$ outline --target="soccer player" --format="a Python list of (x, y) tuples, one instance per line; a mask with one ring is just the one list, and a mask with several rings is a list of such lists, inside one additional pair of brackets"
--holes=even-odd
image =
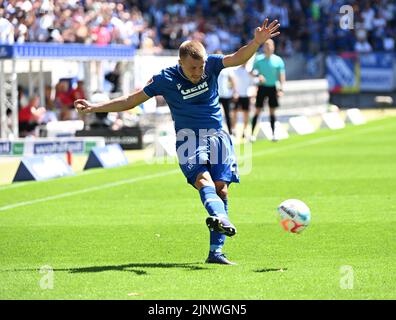
[(227, 67), (238, 66), (248, 61), (263, 43), (279, 34), (279, 25), (276, 19), (268, 25), (268, 19), (264, 20), (263, 26), (255, 28), (254, 39), (234, 53), (229, 55), (207, 55), (204, 46), (197, 41), (184, 41), (179, 48), (179, 61), (178, 65), (164, 69), (150, 80), (144, 88), (129, 95), (117, 98), (106, 102), (94, 104), (80, 98), (74, 102), (75, 107), (80, 113), (99, 112), (121, 112), (135, 107), (155, 96), (162, 94), (170, 108), (177, 136), (176, 148), (180, 167), (188, 182), (198, 190), (203, 204), (209, 215), (205, 221), (210, 231), (210, 250), (206, 263), (233, 264), (222, 252), (226, 235), (230, 237), (236, 235), (236, 228), (230, 221), (228, 217), (228, 187), (231, 182), (239, 182), (236, 160), (232, 143), (230, 137), (222, 128), (222, 118), (219, 100), (217, 79), (221, 70)]
[[(275, 109), (279, 106), (278, 99), (283, 93), (283, 88), (285, 81), (285, 65), (283, 59), (274, 53), (275, 49), (274, 40), (270, 39), (264, 43), (264, 54), (257, 55), (253, 65), (253, 74), (258, 75), (259, 82), (256, 100), (256, 112), (252, 122), (252, 131), (254, 132), (255, 127), (263, 107), (265, 98), (268, 98), (269, 111), (270, 119), (270, 123), (273, 135), (273, 141), (276, 141), (275, 132), (275, 124), (276, 120)], [(278, 80), (280, 85), (277, 89), (277, 85)]]

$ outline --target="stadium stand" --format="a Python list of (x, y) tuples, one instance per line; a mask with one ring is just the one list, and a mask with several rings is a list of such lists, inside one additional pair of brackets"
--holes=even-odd
[[(194, 38), (205, 42), (210, 53), (219, 49), (225, 52), (231, 52), (252, 37), (251, 31), (267, 16), (279, 19), (282, 33), (278, 40), (277, 46), (279, 53), (287, 56), (297, 52), (312, 53), (335, 51), (394, 51), (396, 32), (396, 4), (391, 0), (342, 1), (338, 0), (239, 0), (235, 1), (225, 0), (186, 0), (157, 0), (143, 1), (139, 0), (117, 1), (40, 0), (34, 1), (4, 0), (0, 8), (0, 43), (48, 42), (63, 43), (80, 43), (106, 45), (112, 43), (123, 44), (155, 52), (167, 49), (176, 49), (185, 39)], [(351, 5), (354, 11), (355, 33), (337, 28), (340, 21), (340, 9), (341, 5)]]

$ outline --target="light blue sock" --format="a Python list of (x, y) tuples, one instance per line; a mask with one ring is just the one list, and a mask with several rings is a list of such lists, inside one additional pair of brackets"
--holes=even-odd
[(210, 231), (210, 251), (213, 252), (221, 252), (225, 242), (226, 236), (217, 232), (213, 231)]
[[(210, 234), (210, 251), (215, 252), (221, 252), (225, 242), (226, 236), (217, 232), (211, 231)], [(226, 213), (228, 216), (228, 198), (223, 199), (221, 200), (223, 201)]]
[[(201, 188), (199, 192), (201, 197), (201, 200), (210, 216), (214, 216), (223, 215), (227, 215), (227, 211), (225, 206), (226, 202), (217, 195), (215, 187), (207, 186)], [(223, 246), (225, 241), (226, 236), (214, 231), (210, 231), (210, 251), (215, 252), (221, 252)]]
[(199, 191), (202, 203), (209, 214), (211, 216), (217, 216), (226, 215), (227, 213), (224, 204), (223, 200), (217, 195), (215, 187), (209, 186), (203, 186)]
[(221, 200), (223, 201), (226, 213), (228, 216), (228, 198), (225, 198)]

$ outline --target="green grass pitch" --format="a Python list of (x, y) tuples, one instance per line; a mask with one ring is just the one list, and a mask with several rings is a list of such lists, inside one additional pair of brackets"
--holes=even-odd
[[(396, 299), (396, 118), (392, 117), (336, 131), (323, 130), (308, 136), (293, 136), (277, 143), (261, 140), (253, 145), (252, 172), (241, 176), (241, 183), (232, 185), (230, 191), (230, 217), (238, 229), (238, 236), (227, 240), (224, 250), (237, 266), (204, 265), (208, 250), (208, 231), (204, 222), (206, 213), (195, 190), (187, 185), (177, 164), (151, 164), (141, 163), (108, 170), (93, 170), (67, 178), (0, 187), (0, 299), (297, 299)], [(300, 236), (283, 232), (276, 219), (276, 209), (279, 203), (288, 198), (302, 199), (310, 206), (312, 214), (311, 224)], [(51, 266), (53, 273), (39, 273), (42, 266)], [(245, 157), (243, 167), (249, 163), (249, 157)]]

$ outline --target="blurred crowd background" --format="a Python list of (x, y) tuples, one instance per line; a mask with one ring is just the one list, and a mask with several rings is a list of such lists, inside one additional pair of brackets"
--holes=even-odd
[[(136, 0), (123, 1), (113, 0), (38, 0), (34, 1), (12, 0), (0, 1), (0, 43), (48, 42), (69, 43), (91, 43), (100, 45), (115, 44), (124, 44), (155, 53), (168, 49), (177, 49), (181, 42), (187, 39), (197, 39), (205, 43), (209, 52), (220, 50), (231, 53), (252, 38), (254, 28), (262, 23), (266, 16), (280, 21), (282, 34), (277, 40), (277, 51), (284, 55), (291, 55), (296, 52), (314, 54), (318, 52), (349, 51), (365, 52), (370, 51), (395, 51), (396, 25), (396, 4), (394, 0), (368, 0), (364, 1), (346, 0)], [(339, 27), (340, 9), (344, 5), (352, 5), (354, 12), (354, 30), (344, 30)]]
[[(8, 44), (34, 42), (69, 43), (77, 43), (103, 45), (120, 44), (134, 47), (144, 53), (155, 54), (165, 54), (170, 50), (176, 50), (182, 42), (188, 39), (195, 39), (204, 43), (209, 53), (220, 51), (227, 53), (233, 52), (252, 39), (254, 30), (257, 26), (261, 25), (265, 18), (278, 19), (281, 25), (281, 35), (275, 39), (277, 54), (284, 57), (294, 57), (298, 54), (302, 54), (307, 58), (330, 53), (349, 52), (395, 52), (396, 24), (396, 2), (392, 0), (201, 0), (132, 0), (125, 1), (113, 0), (37, 0), (33, 1), (15, 0), (0, 0), (0, 44)], [(73, 100), (86, 97), (83, 80), (73, 82), (68, 79), (59, 81), (55, 87), (46, 86), (45, 107), (41, 106), (38, 95), (28, 96), (26, 88), (18, 87), (18, 105), (21, 136), (29, 135), (38, 124), (43, 124), (55, 120), (72, 120), (78, 118), (73, 109)], [(350, 5), (353, 9), (353, 29), (340, 28), (340, 8), (345, 5)], [(106, 74), (105, 79), (112, 84), (112, 93), (120, 92), (120, 72), (118, 64), (112, 72)]]

